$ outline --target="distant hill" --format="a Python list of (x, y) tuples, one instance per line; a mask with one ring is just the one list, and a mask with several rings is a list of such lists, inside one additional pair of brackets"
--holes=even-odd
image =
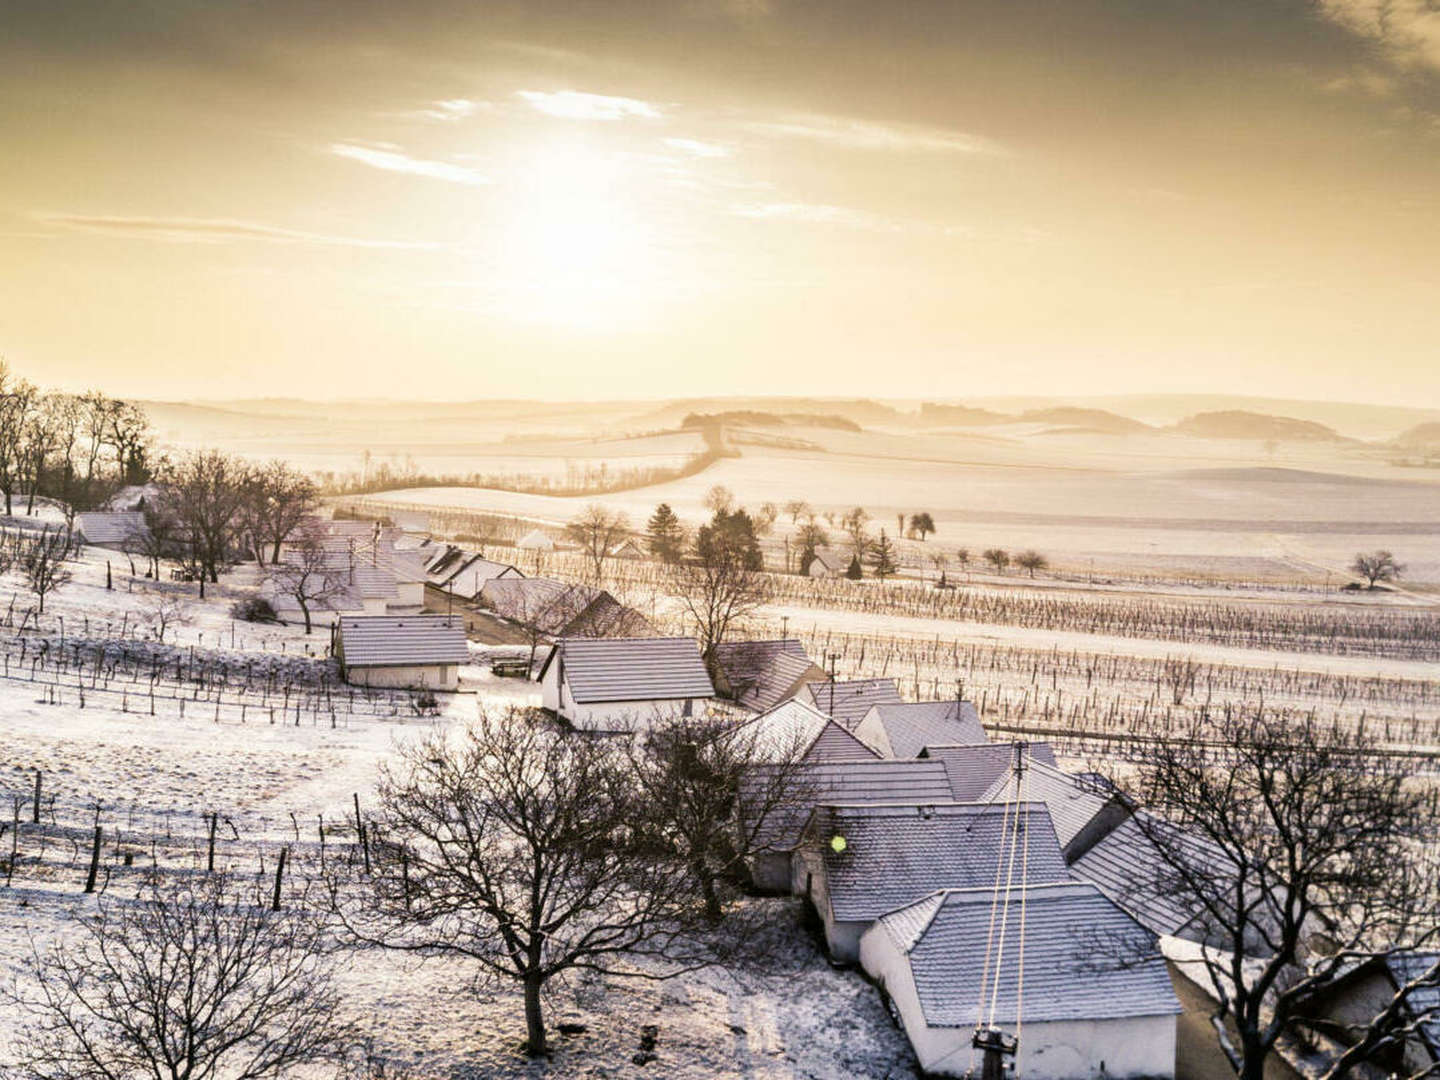
[(1396, 445), (1407, 449), (1440, 450), (1440, 421), (1419, 424), (1407, 430), (1398, 436), (1394, 441)]
[(800, 413), (779, 414), (752, 410), (732, 410), (713, 414), (701, 413), (691, 413), (684, 418), (680, 426), (684, 429), (700, 429), (718, 423), (740, 426), (771, 426), (794, 425), (823, 427), (857, 432), (863, 430), (859, 424), (843, 416)]
[(1075, 407), (1054, 407), (1027, 411), (1018, 418), (1023, 422), (1061, 425), (1065, 428), (1109, 434), (1132, 434), (1153, 430), (1148, 424), (1105, 410)]
[(1343, 441), (1343, 437), (1333, 429), (1318, 422), (1239, 410), (1198, 413), (1184, 419), (1175, 425), (1174, 430), (1197, 437), (1290, 441)]
[(987, 409), (961, 405), (939, 404), (926, 402), (921, 404), (919, 412), (919, 423), (928, 426), (980, 426), (1009, 423), (1015, 419), (1012, 415)]

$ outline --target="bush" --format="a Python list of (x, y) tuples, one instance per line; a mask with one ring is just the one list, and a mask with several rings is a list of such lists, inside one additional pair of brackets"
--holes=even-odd
[(276, 612), (270, 601), (262, 597), (253, 597), (237, 601), (231, 606), (230, 613), (233, 618), (243, 621), (254, 623), (276, 623), (280, 621)]

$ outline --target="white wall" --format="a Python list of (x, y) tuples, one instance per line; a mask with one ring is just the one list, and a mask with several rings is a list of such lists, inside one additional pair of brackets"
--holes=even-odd
[[(1177, 1016), (1167, 1015), (1113, 1020), (1025, 1022), (1015, 1070), (1027, 1080), (1091, 1080), (1103, 1071), (1108, 1078), (1174, 1077)], [(923, 1070), (939, 1075), (963, 1077), (971, 1067), (973, 1027), (929, 1027), (923, 1019), (908, 962), (882, 926), (873, 923), (860, 939), (859, 956), (863, 969), (889, 993)]]
[(455, 690), (458, 684), (458, 668), (455, 664), (435, 665), (358, 667), (353, 666), (347, 667), (347, 681), (354, 685), (393, 688), (426, 688), (436, 690)]
[(557, 657), (547, 668), (541, 681), (542, 705), (580, 729), (598, 731), (645, 731), (658, 719), (700, 714), (707, 699), (664, 699), (649, 701), (578, 703), (574, 700), (568, 682), (560, 679), (561, 658)]

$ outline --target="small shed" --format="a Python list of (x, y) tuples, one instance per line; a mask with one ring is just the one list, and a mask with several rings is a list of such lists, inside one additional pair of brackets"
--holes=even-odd
[(628, 537), (616, 544), (609, 550), (608, 556), (612, 558), (632, 560), (642, 560), (648, 558), (649, 554), (639, 540), (634, 537)]
[(850, 565), (853, 556), (845, 555), (827, 548), (818, 549), (804, 571), (808, 576), (814, 578), (835, 578), (844, 576)]
[(546, 552), (553, 552), (557, 548), (552, 538), (538, 528), (529, 532), (515, 543), (519, 550)]
[[(1045, 1080), (1091, 1080), (1098, 1075), (1113, 1078), (1166, 1078), (1175, 1076), (1177, 1015), (1182, 1011), (1156, 939), (1094, 886), (1084, 883), (1045, 883), (1013, 888), (998, 898), (993, 887), (939, 891), (882, 916), (861, 936), (860, 964), (891, 1001), (925, 1074), (962, 1077), (978, 1064), (971, 1043), (979, 1018), (1012, 1034), (1021, 1028), (1015, 1074)], [(1003, 948), (994, 948), (995, 926), (1003, 927)]]
[(917, 901), (938, 888), (992, 888), (1010, 859), (1013, 879), (1037, 883), (1069, 880), (1066, 865), (1045, 808), (1037, 804), (910, 804), (822, 805), (815, 808), (792, 860), (792, 892), (809, 900), (823, 923), (827, 945), (834, 960), (847, 963), (858, 961), (860, 937), (874, 920), (894, 908)]
[(838, 720), (852, 732), (873, 706), (881, 704), (902, 704), (903, 700), (893, 679), (879, 678), (835, 682), (827, 680), (808, 683), (805, 688), (808, 703)]
[(658, 719), (693, 716), (715, 693), (694, 638), (612, 638), (600, 639), (561, 637), (546, 659), (539, 676), (544, 707), (578, 728), (599, 731), (644, 731)]
[(143, 545), (151, 536), (143, 511), (95, 511), (78, 513), (76, 517), (75, 530), (83, 541), (90, 546), (122, 551)]
[(912, 703), (885, 703), (872, 706), (854, 728), (855, 734), (885, 757), (904, 758), (917, 757), (927, 745), (984, 743), (988, 740), (974, 704), (961, 700)]
[(463, 622), (443, 615), (418, 614), (397, 616), (341, 616), (335, 629), (334, 650), (347, 682), (363, 686), (442, 690), (454, 690), (458, 684), (458, 669), (470, 661)]

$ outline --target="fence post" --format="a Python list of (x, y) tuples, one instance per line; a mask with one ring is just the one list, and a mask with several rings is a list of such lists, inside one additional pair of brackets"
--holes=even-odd
[(289, 849), (286, 845), (281, 849), (277, 865), (272, 901), (272, 911), (281, 911), (281, 898), (282, 880)]
[(94, 829), (91, 858), (84, 893), (89, 894), (94, 893), (99, 863), (103, 832), (102, 826), (96, 824)]

